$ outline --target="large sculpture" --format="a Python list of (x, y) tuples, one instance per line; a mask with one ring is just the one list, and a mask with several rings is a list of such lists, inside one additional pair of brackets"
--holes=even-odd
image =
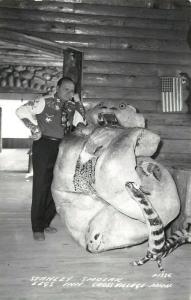
[(180, 203), (175, 184), (170, 174), (166, 168), (151, 158), (156, 151), (160, 140), (159, 136), (146, 129), (144, 118), (131, 106), (121, 103), (117, 105), (113, 102), (106, 105), (101, 103), (87, 109), (88, 127), (79, 126), (71, 135), (66, 136), (61, 144), (54, 172), (54, 177), (52, 185), (52, 191), (57, 210), (73, 238), (82, 246), (91, 252), (98, 252), (136, 245), (148, 239), (148, 230), (142, 210), (125, 187), (127, 182), (133, 182), (136, 187), (140, 187), (150, 195), (148, 197), (165, 226), (179, 214)]

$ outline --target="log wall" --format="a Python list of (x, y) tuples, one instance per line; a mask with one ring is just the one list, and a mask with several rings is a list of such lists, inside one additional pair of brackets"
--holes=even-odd
[[(144, 113), (148, 120), (148, 126), (161, 135), (163, 142), (161, 146), (159, 158), (163, 159), (170, 158), (180, 158), (180, 153), (183, 161), (190, 158), (191, 151), (190, 130), (190, 115), (178, 114), (162, 114), (161, 109), (160, 76), (175, 76), (184, 71), (191, 77), (191, 53), (187, 41), (187, 34), (189, 27), (191, 15), (189, 7), (184, 7), (185, 1), (168, 1), (114, 0), (102, 1), (94, 0), (30, 1), (15, 1), (0, 1), (0, 32), (10, 30), (59, 43), (62, 46), (76, 47), (84, 52), (83, 79), (84, 100), (97, 102), (112, 99), (116, 101), (124, 100), (136, 107), (139, 111)], [(0, 43), (0, 58), (2, 63), (17, 64), (36, 64), (43, 65), (62, 66), (62, 58), (51, 56), (42, 57), (32, 52), (28, 53), (23, 49), (13, 49), (7, 45), (7, 49)]]

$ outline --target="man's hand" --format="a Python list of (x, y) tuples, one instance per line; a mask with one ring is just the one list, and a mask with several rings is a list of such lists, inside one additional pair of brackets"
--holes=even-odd
[(25, 118), (24, 118), (22, 119), (21, 119), (25, 125), (25, 126), (31, 130), (31, 138), (34, 140), (39, 140), (42, 136), (41, 130), (40, 130), (39, 126), (32, 123), (29, 119)]
[(79, 94), (74, 94), (73, 98), (74, 100), (74, 102), (80, 102), (80, 99)]
[(34, 141), (39, 140), (42, 136), (42, 134), (38, 126), (32, 126), (31, 131), (31, 137)]
[(31, 136), (32, 140), (36, 141), (40, 139), (42, 137), (42, 133), (40, 132), (36, 132), (38, 133), (31, 133)]

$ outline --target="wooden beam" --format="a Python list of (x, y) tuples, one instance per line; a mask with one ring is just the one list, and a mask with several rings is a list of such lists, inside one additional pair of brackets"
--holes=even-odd
[(8, 51), (12, 50), (17, 51), (30, 51), (32, 53), (36, 53), (36, 54), (38, 53), (42, 55), (42, 54), (46, 55), (48, 54), (44, 54), (43, 50), (36, 49), (30, 48), (26, 46), (20, 45), (18, 43), (14, 43), (2, 41), (0, 41), (0, 50)]
[(150, 18), (161, 19), (180, 20), (184, 20), (189, 17), (190, 9), (189, 7), (185, 9), (177, 10), (179, 9), (170, 10), (172, 9), (156, 9), (150, 8), (150, 9), (143, 7), (134, 7), (122, 6), (118, 5), (116, 0), (115, 5), (106, 5), (101, 3), (100, 1), (95, 4), (91, 2), (87, 3), (79, 3), (79, 0), (69, 3), (61, 1), (57, 2), (49, 1), (24, 1), (13, 1), (9, 4), (5, 4), (9, 2), (4, 0), (1, 4), (1, 8), (6, 7), (17, 9), (24, 9), (40, 11), (50, 11), (66, 13), (86, 14), (95, 15), (109, 16), (128, 17), (135, 17), (139, 16), (143, 18), (150, 19)]
[(109, 36), (127, 37), (146, 38), (155, 38), (165, 40), (163, 39), (177, 40), (175, 39), (181, 40), (185, 40), (186, 38), (186, 34), (187, 34), (186, 30), (182, 31), (172, 30), (163, 30), (151, 29), (147, 30), (144, 28), (123, 27), (111, 26), (91, 26), (80, 24), (79, 24), (75, 26), (75, 33), (78, 34), (94, 35)]
[[(0, 12), (1, 22), (2, 26), (9, 26), (14, 25), (14, 23), (19, 25), (23, 21), (28, 28), (28, 23), (34, 26), (36, 25), (42, 26), (46, 23), (48, 28), (53, 30), (55, 25), (55, 29), (64, 26), (62, 25), (69, 26), (80, 24), (84, 24), (96, 26), (111, 26), (133, 28), (144, 28), (148, 30), (150, 29), (161, 30), (172, 30), (183, 31), (187, 29), (189, 24), (186, 20), (181, 20), (155, 19), (153, 23), (153, 19), (144, 18), (138, 17), (140, 18), (129, 16), (131, 17), (124, 17), (116, 16), (118, 17), (108, 15), (106, 16), (70, 13), (58, 12), (42, 10), (17, 9), (7, 8), (2, 7)], [(0, 1), (0, 7), (2, 5)], [(6, 21), (9, 20), (9, 22)]]
[(186, 168), (190, 168), (191, 162), (191, 157), (190, 153), (177, 153), (163, 152), (159, 152), (159, 153), (156, 158), (157, 161), (163, 161), (161, 162), (169, 161), (169, 164), (172, 166), (176, 164), (176, 165), (180, 163), (181, 164), (186, 164), (184, 165), (188, 167)]
[(61, 9), (62, 7), (66, 5), (67, 9), (70, 9), (71, 5), (69, 7), (69, 3), (76, 3), (93, 4), (110, 5), (129, 6), (144, 7), (146, 6), (145, 1), (141, 0), (102, 0), (100, 3), (100, 0), (55, 0), (51, 1), (51, 0), (47, 1), (43, 1), (44, 3), (31, 2), (30, 4), (29, 1), (25, 0), (14, 0), (12, 1), (8, 0), (4, 1), (0, 4), (4, 7), (22, 7), (20, 8), (27, 7), (28, 4), (30, 8), (49, 9), (53, 9), (55, 6), (55, 10), (57, 9)]
[(47, 63), (49, 66), (62, 67), (63, 65), (63, 59), (53, 58), (49, 58), (34, 57), (29, 58), (29, 56), (26, 60), (26, 57), (17, 57), (17, 59), (14, 58), (16, 57), (10, 56), (1, 56), (0, 59), (0, 65), (8, 64), (16, 65), (20, 65), (39, 66), (47, 66)]
[[(108, 36), (92, 35), (77, 34), (73, 32), (67, 32), (69, 31), (64, 29), (63, 31), (56, 23), (54, 29), (44, 28), (47, 23), (42, 25), (35, 24), (36, 29), (28, 22), (25, 29), (29, 33), (35, 36), (44, 37), (49, 40), (56, 42), (67, 47), (88, 48), (96, 48), (115, 49), (119, 49), (123, 50), (128, 49), (140, 50), (159, 51), (173, 52), (190, 53), (190, 49), (186, 41), (186, 40), (180, 42), (179, 40), (164, 40), (155, 38), (129, 37)], [(21, 22), (22, 24), (18, 25), (17, 23), (8, 26), (8, 28), (15, 28), (15, 30), (23, 31), (23, 27), (25, 22)], [(0, 21), (0, 29), (1, 27), (1, 19)]]
[(51, 24), (48, 26), (49, 24), (44, 23), (41, 28), (35, 29), (35, 24), (33, 28), (30, 26), (31, 29), (27, 30), (27, 25), (25, 29), (18, 29), (20, 30), (24, 30), (32, 35), (32, 32), (40, 32), (48, 34), (48, 33), (53, 34), (59, 33), (59, 29), (63, 33), (69, 34), (74, 33), (83, 35), (106, 36), (114, 37), (145, 38), (156, 39), (165, 40), (163, 39), (170, 40), (176, 40), (185, 41), (187, 36), (187, 29), (181, 31), (175, 30), (163, 30), (151, 29), (131, 27), (107, 26), (99, 26), (79, 24), (74, 25), (74, 24), (60, 24), (57, 30), (56, 24)]
[(152, 126), (148, 126), (148, 129), (158, 134), (163, 139), (168, 139), (185, 140), (189, 140), (191, 136), (191, 127), (189, 126), (180, 126), (172, 125), (174, 126), (154, 125), (150, 125)]
[(94, 86), (119, 87), (124, 87), (129, 88), (133, 87), (142, 88), (155, 88), (159, 89), (160, 81), (158, 77), (150, 76), (144, 77), (146, 76), (132, 76), (134, 75), (126, 76), (117, 75), (101, 74), (89, 74), (85, 73), (83, 77), (83, 80), (86, 85)]
[(191, 154), (191, 141), (190, 139), (186, 140), (174, 139), (176, 140), (170, 139), (163, 139), (162, 144), (162, 148), (161, 146), (160, 152), (167, 153), (179, 153), (180, 157), (182, 154), (182, 153), (187, 154)]
[[(30, 49), (26, 50), (16, 49), (0, 49), (0, 54), (1, 58), (3, 56), (15, 56), (15, 58), (19, 57), (20, 56), (24, 58), (25, 57), (35, 57), (33, 58), (37, 57), (42, 58), (49, 60), (47, 59), (52, 59), (52, 57), (49, 53), (49, 55), (44, 53), (37, 53), (33, 51), (30, 51)], [(55, 59), (57, 58), (53, 56)]]
[(75, 11), (72, 3), (69, 3), (61, 1), (56, 3), (52, 2), (38, 1), (31, 1), (15, 0), (11, 1), (9, 0), (3, 1), (1, 0), (0, 3), (0, 7), (2, 8), (22, 9), (45, 11), (47, 10), (54, 11), (58, 11), (67, 13)]
[(175, 113), (149, 113), (151, 114), (146, 114), (144, 115), (147, 120), (148, 124), (148, 126), (156, 125), (171, 126), (187, 126), (189, 127), (191, 123), (191, 114)]
[(30, 48), (30, 47), (43, 51), (44, 53), (58, 57), (63, 57), (63, 47), (62, 47), (54, 42), (48, 41), (47, 40), (36, 37), (21, 33), (13, 32), (15, 31), (9, 31), (4, 29), (2, 30), (1, 28), (0, 32), (0, 36), (1, 40), (13, 43), (13, 42), (17, 42), (15, 43), (26, 46)]
[(106, 74), (132, 75), (149, 76), (173, 76), (181, 72), (185, 72), (189, 74), (191, 77), (191, 69), (189, 65), (187, 65), (181, 66), (177, 64), (172, 65), (171, 64), (169, 69), (169, 65), (148, 63), (137, 63), (119, 62), (106, 61), (102, 62), (90, 60), (86, 60), (88, 61), (84, 61), (84, 70), (83, 68), (84, 73)]
[(191, 54), (189, 53), (185, 53), (185, 55), (183, 55), (179, 53), (174, 53), (147, 51), (129, 50), (131, 49), (123, 50), (117, 50), (111, 49), (109, 52), (105, 49), (84, 49), (84, 60), (104, 61), (117, 62), (143, 63), (146, 63), (151, 64), (149, 63), (158, 64), (165, 64), (169, 65), (173, 64), (186, 65), (186, 66), (190, 64), (191, 58)]
[(108, 15), (112, 16), (131, 17), (136, 17), (138, 16), (142, 18), (151, 19), (159, 19), (180, 20), (185, 20), (190, 18), (190, 8), (182, 9), (181, 10), (161, 9), (136, 8), (132, 7), (131, 8), (127, 7), (100, 5), (96, 5), (82, 4), (78, 3), (74, 4), (74, 12), (80, 14), (102, 15), (106, 16)]
[(95, 98), (99, 99), (104, 98), (116, 99), (120, 97), (127, 100), (142, 100), (159, 101), (160, 99), (160, 95), (159, 91), (156, 90), (158, 89), (145, 89), (139, 88), (141, 89), (135, 88), (127, 88), (107, 87), (87, 86), (85, 86), (85, 81), (83, 87), (84, 98)]
[[(3, 6), (8, 7), (27, 7), (28, 4), (30, 8), (36, 7), (40, 7), (41, 9), (45, 8), (47, 9), (51, 8), (52, 10), (55, 5), (55, 9), (62, 9), (63, 5), (67, 7), (68, 11), (70, 8), (69, 4), (77, 4), (75, 3), (82, 4), (88, 4), (113, 6), (132, 7), (152, 7), (152, 3), (150, 4), (149, 2), (141, 0), (101, 0), (103, 1), (97, 0), (43, 0), (44, 3), (42, 3), (34, 2), (29, 3), (28, 0), (1, 0)], [(177, 6), (178, 8), (183, 7), (189, 7), (189, 4), (185, 1), (180, 0), (176, 0), (175, 3), (175, 7)], [(162, 3), (163, 0), (161, 0)], [(44, 5), (44, 7), (41, 6)]]

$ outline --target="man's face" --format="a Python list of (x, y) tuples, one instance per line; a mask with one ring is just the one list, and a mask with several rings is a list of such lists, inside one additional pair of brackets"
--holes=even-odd
[(66, 81), (62, 83), (60, 87), (57, 87), (57, 94), (59, 98), (63, 101), (66, 101), (71, 100), (74, 94), (74, 90), (75, 88), (74, 83), (69, 81)]

